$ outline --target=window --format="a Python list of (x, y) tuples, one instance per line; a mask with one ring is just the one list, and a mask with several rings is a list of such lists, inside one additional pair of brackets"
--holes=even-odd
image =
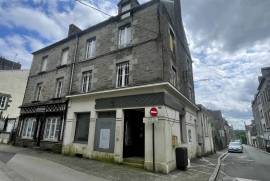
[(47, 67), (48, 56), (44, 57), (43, 57), (41, 65), (41, 72), (42, 72), (46, 71)]
[(188, 90), (189, 94), (189, 99), (193, 99), (193, 92), (191, 87), (190, 86)]
[(6, 108), (7, 100), (8, 98), (5, 96), (0, 96), (0, 109), (5, 109)]
[(119, 47), (125, 47), (131, 44), (131, 26), (129, 25), (125, 26), (124, 26), (119, 29)]
[(117, 72), (116, 83), (116, 87), (124, 87), (128, 85), (129, 83), (129, 64), (130, 63), (127, 62), (123, 63), (117, 64)]
[(92, 38), (88, 40), (87, 39), (86, 50), (86, 59), (88, 59), (94, 57), (96, 52), (96, 38)]
[(60, 135), (61, 124), (60, 117), (48, 117), (46, 120), (45, 128), (44, 133), (44, 140), (54, 141), (58, 141), (59, 133)]
[(75, 134), (74, 141), (81, 142), (86, 142), (88, 141), (89, 127), (90, 117), (90, 113), (77, 113), (76, 119), (77, 118)]
[(175, 56), (176, 46), (175, 36), (174, 32), (170, 26), (169, 31), (169, 45), (170, 49)]
[(188, 133), (189, 142), (192, 142), (192, 137), (191, 130), (189, 128)]
[(130, 12), (128, 12), (126, 11), (129, 11), (131, 8), (131, 4), (129, 3), (127, 4), (122, 6), (122, 8), (121, 12), (123, 13), (123, 12), (127, 12), (122, 15), (121, 18), (122, 19), (126, 18), (130, 16)]
[(33, 137), (36, 125), (36, 119), (34, 118), (28, 118), (24, 120), (22, 134), (22, 138), (27, 138), (32, 139)]
[(57, 79), (56, 87), (56, 91), (55, 96), (56, 98), (60, 98), (62, 94), (63, 82), (64, 79), (62, 78), (58, 78), (60, 79)]
[(82, 89), (81, 87), (82, 92), (83, 92), (85, 93), (90, 91), (91, 89), (92, 72), (93, 71), (86, 71), (88, 72), (83, 72), (82, 75)]
[(176, 70), (173, 66), (172, 68), (172, 70), (171, 81), (172, 85), (176, 86), (177, 79)]
[(35, 101), (39, 101), (40, 99), (42, 87), (42, 83), (38, 83), (36, 88), (35, 97)]
[(67, 48), (63, 50), (62, 53), (61, 61), (61, 65), (66, 65), (68, 60), (69, 50), (69, 48)]

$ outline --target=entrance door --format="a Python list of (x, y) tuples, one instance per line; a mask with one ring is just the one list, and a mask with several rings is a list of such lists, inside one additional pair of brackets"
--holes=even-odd
[(124, 158), (131, 157), (144, 157), (144, 143), (145, 133), (143, 119), (144, 115), (144, 109), (140, 109), (138, 110), (125, 110), (124, 113), (124, 139), (123, 156)]

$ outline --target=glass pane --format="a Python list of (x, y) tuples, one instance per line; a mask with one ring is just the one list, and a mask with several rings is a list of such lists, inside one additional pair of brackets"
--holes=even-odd
[(90, 113), (78, 113), (77, 116), (76, 131), (74, 140), (77, 141), (81, 141), (86, 142), (88, 141), (89, 127), (90, 117)]

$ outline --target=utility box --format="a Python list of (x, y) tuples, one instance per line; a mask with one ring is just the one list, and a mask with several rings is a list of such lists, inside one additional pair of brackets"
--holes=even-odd
[(176, 165), (177, 169), (184, 170), (186, 170), (188, 165), (188, 153), (187, 148), (183, 147), (178, 147), (180, 148), (176, 148), (175, 153), (176, 151)]

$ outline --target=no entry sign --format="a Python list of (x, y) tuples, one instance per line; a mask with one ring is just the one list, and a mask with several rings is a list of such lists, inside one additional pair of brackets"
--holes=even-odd
[(158, 112), (157, 108), (153, 107), (150, 109), (150, 115), (153, 117), (157, 117), (158, 113)]

